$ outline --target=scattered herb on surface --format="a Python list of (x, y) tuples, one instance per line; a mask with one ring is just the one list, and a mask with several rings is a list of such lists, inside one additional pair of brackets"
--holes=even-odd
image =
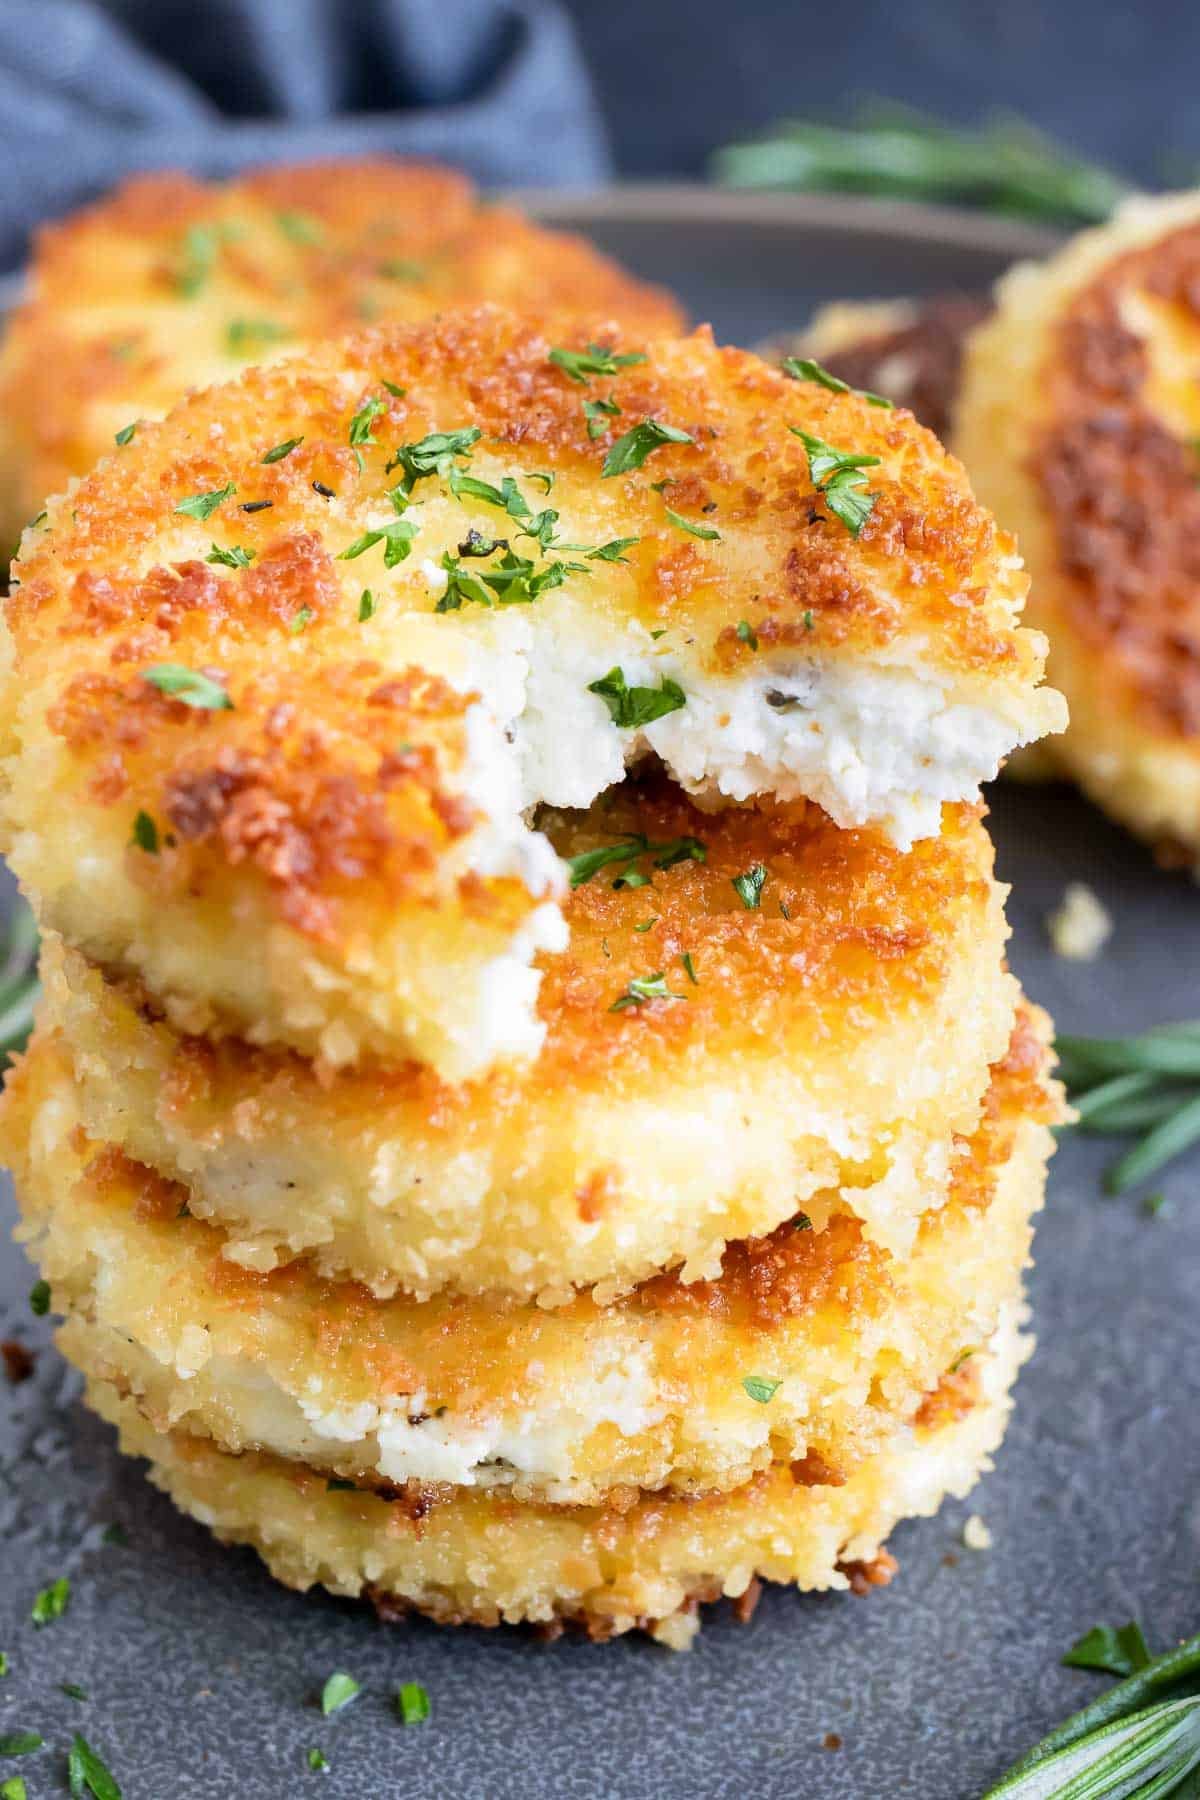
[(743, 1388), (749, 1398), (761, 1404), (765, 1404), (769, 1402), (782, 1384), (782, 1380), (755, 1376), (746, 1376), (742, 1381)]
[(632, 834), (622, 839), (567, 859), (572, 889), (586, 883), (602, 868), (618, 863), (626, 866), (644, 856), (653, 856), (655, 869), (666, 870), (684, 861), (705, 862), (707, 857), (706, 847), (700, 839), (690, 835), (670, 840), (652, 840), (640, 834)]
[(360, 1685), (354, 1678), (344, 1671), (337, 1671), (330, 1675), (323, 1687), (321, 1698), (321, 1710), (326, 1717), (339, 1711), (352, 1701), (361, 1691)]
[(16, 1757), (32, 1754), (43, 1746), (44, 1740), (36, 1731), (17, 1730), (0, 1735), (0, 1757)]
[(312, 1747), (307, 1752), (307, 1767), (314, 1772), (325, 1772), (329, 1770), (330, 1765), (323, 1752), (317, 1747)]
[(33, 1623), (39, 1627), (60, 1620), (69, 1606), (71, 1587), (69, 1577), (58, 1577), (53, 1583), (38, 1592), (34, 1600), (30, 1616)]
[(667, 517), (673, 525), (691, 535), (706, 541), (721, 541), (721, 533), (716, 529), (689, 520), (668, 506), (665, 510)]
[(357, 617), (360, 623), (365, 622), (375, 615), (376, 607), (376, 602), (370, 589), (364, 589), (360, 596)]
[(68, 1756), (69, 1789), (73, 1800), (84, 1800), (85, 1794), (90, 1793), (94, 1800), (122, 1800), (122, 1792), (117, 1782), (99, 1755), (81, 1735), (75, 1733)]
[(638, 729), (683, 707), (686, 703), (686, 695), (676, 681), (664, 676), (658, 689), (645, 686), (629, 686), (621, 667), (615, 666), (606, 675), (588, 685), (588, 691), (596, 694), (603, 699), (615, 724), (622, 729)]
[(680, 958), (681, 963), (692, 985), (699, 985), (698, 977), (696, 973), (693, 959), (690, 952), (682, 952)]
[(230, 481), (223, 488), (186, 497), (176, 505), (173, 512), (205, 522), (220, 505), (236, 493), (236, 485)]
[(30, 1291), (29, 1298), (30, 1309), (35, 1316), (44, 1316), (49, 1312), (51, 1301), (51, 1292), (49, 1283), (43, 1278), (36, 1281)]
[(602, 436), (606, 428), (606, 419), (620, 415), (622, 410), (613, 397), (590, 399), (584, 401), (583, 408), (589, 438), (594, 440)]
[(846, 394), (855, 393), (872, 405), (882, 409), (894, 410), (894, 403), (882, 395), (866, 390), (856, 390), (811, 358), (785, 357), (781, 366), (784, 373), (793, 379), (813, 382), (834, 393)]
[(736, 636), (753, 651), (757, 651), (759, 647), (759, 641), (756, 633), (746, 620), (741, 620), (736, 627)]
[(282, 460), (291, 454), (304, 440), (303, 435), (282, 442), (275, 446), (263, 455), (259, 462), (265, 465), (270, 465)]
[(1152, 1659), (1140, 1626), (1135, 1621), (1131, 1621), (1118, 1629), (1105, 1625), (1096, 1626), (1077, 1641), (1060, 1660), (1064, 1666), (1095, 1670), (1121, 1677), (1126, 1677), (1148, 1666)]
[(136, 420), (115, 433), (115, 443), (121, 447), (125, 447), (132, 441), (137, 429), (137, 422)]
[(69, 1682), (62, 1682), (60, 1686), (62, 1692), (66, 1696), (80, 1702), (85, 1702), (89, 1699), (86, 1691), (79, 1685)]
[(576, 352), (554, 347), (549, 351), (548, 360), (557, 366), (574, 382), (585, 386), (593, 375), (613, 376), (623, 368), (643, 363), (647, 360), (644, 352), (617, 353), (590, 342), (584, 351)]
[(237, 545), (230, 547), (219, 546), (214, 542), (211, 546), (210, 552), (205, 559), (207, 563), (236, 568), (248, 568), (255, 557), (256, 552)]
[(670, 991), (666, 983), (665, 972), (661, 971), (651, 976), (643, 978), (631, 978), (624, 993), (608, 1008), (609, 1012), (618, 1012), (633, 1006), (640, 1006), (651, 1000), (658, 999), (684, 1000), (687, 996)]
[(628, 430), (615, 441), (605, 457), (601, 471), (602, 478), (609, 478), (641, 468), (648, 456), (655, 450), (665, 444), (691, 444), (695, 441), (688, 433), (652, 418), (647, 418)]
[(872, 512), (877, 496), (865, 491), (867, 479), (864, 469), (880, 464), (880, 458), (874, 455), (843, 452), (799, 427), (790, 426), (789, 430), (802, 440), (809, 459), (810, 476), (818, 493), (856, 539)]
[(259, 349), (284, 340), (290, 336), (288, 328), (270, 319), (237, 318), (229, 322), (225, 331), (225, 342), (228, 352), (235, 356), (250, 355)]
[(310, 215), (294, 210), (283, 210), (276, 213), (275, 218), (280, 230), (293, 242), (300, 245), (317, 245), (323, 242), (325, 234), (323, 225)]
[(13, 1776), (0, 1783), (0, 1800), (28, 1800), (28, 1791), (23, 1778), (19, 1776)]
[(480, 429), (472, 426), (454, 429), (448, 432), (435, 432), (416, 442), (398, 447), (386, 465), (387, 472), (399, 467), (403, 472), (402, 481), (399, 485), (404, 497), (408, 498), (417, 482), (435, 474), (448, 478), (456, 457), (467, 457), (482, 435)]
[(143, 678), (160, 692), (194, 709), (215, 711), (233, 709), (233, 703), (225, 688), (211, 677), (178, 664), (165, 663), (153, 666), (143, 671)]
[(748, 870), (733, 878), (731, 883), (747, 910), (756, 910), (760, 908), (762, 894), (768, 872), (764, 864), (756, 863)]
[(418, 528), (414, 522), (398, 516), (379, 528), (366, 531), (343, 551), (339, 553), (338, 560), (354, 560), (382, 541), (384, 545), (384, 566), (391, 569), (408, 558), (411, 552), (412, 539), (416, 536)]
[(146, 853), (156, 855), (159, 851), (159, 835), (157, 826), (150, 814), (140, 809), (135, 818), (132, 833), (132, 843)]
[(419, 1682), (406, 1682), (401, 1685), (396, 1696), (396, 1708), (399, 1716), (405, 1726), (420, 1724), (428, 1720), (431, 1714), (431, 1705), (428, 1693)]

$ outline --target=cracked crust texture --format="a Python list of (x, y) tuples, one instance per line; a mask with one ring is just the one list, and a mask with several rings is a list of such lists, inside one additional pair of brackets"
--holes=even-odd
[[(601, 1282), (616, 1288), (682, 1262), (690, 1280), (716, 1274), (725, 1241), (769, 1233), (804, 1208), (821, 1228), (831, 1208), (861, 1217), (872, 1240), (903, 1255), (924, 1212), (945, 1195), (955, 1135), (975, 1130), (991, 1064), (1005, 1056), (1018, 990), (1003, 965), (1003, 890), (992, 879), (992, 849), (976, 809), (951, 809), (941, 833), (902, 855), (871, 833), (839, 832), (816, 807), (699, 810), (666, 781), (626, 782), (587, 813), (544, 820), (565, 858), (641, 836), (655, 844), (697, 841), (705, 857), (656, 870), (651, 853), (629, 871), (650, 881), (635, 888), (610, 864), (568, 896), (569, 949), (546, 959), (538, 1010), (546, 1041), (537, 1062), (452, 1086), (421, 1066), (325, 1071), (295, 1056), (181, 1036), (136, 992), (48, 940), (43, 955), (47, 1018), (72, 1050), (88, 1132), (190, 1189), (192, 1210), (230, 1233), (225, 1255), (255, 1269), (307, 1252), (325, 1275), (361, 1279), (377, 1293), (498, 1290), (526, 1295)], [(748, 909), (733, 882), (759, 863), (767, 870), (758, 905)], [(667, 994), (624, 1006), (632, 982), (657, 975)]]
[(1045, 265), (1019, 267), (1000, 283), (995, 316), (971, 341), (956, 419), (955, 442), (984, 498), (1019, 536), (1033, 583), (1029, 616), (1051, 637), (1050, 673), (1069, 701), (1072, 725), (1052, 749), (1056, 764), (1112, 815), (1174, 860), (1200, 865), (1200, 391), (1200, 197), (1188, 195), (1129, 203), (1107, 227), (1082, 234)]
[(130, 1399), (106, 1382), (90, 1381), (88, 1402), (119, 1429), (123, 1450), (151, 1460), (150, 1479), (223, 1541), (253, 1545), (278, 1579), (297, 1588), (321, 1584), (335, 1593), (372, 1599), (384, 1619), (420, 1611), (443, 1623), (581, 1622), (592, 1636), (607, 1637), (639, 1627), (674, 1648), (685, 1648), (697, 1628), (697, 1602), (725, 1595), (752, 1607), (758, 1578), (814, 1589), (858, 1590), (887, 1582), (896, 1565), (880, 1547), (898, 1519), (931, 1515), (947, 1494), (965, 1495), (989, 1464), (1010, 1410), (1009, 1390), (1026, 1351), (1012, 1308), (991, 1342), (973, 1361), (972, 1378), (910, 1427), (902, 1427), (842, 1485), (812, 1485), (788, 1464), (774, 1465), (732, 1493), (694, 1498), (627, 1490), (601, 1507), (552, 1507), (469, 1490), (382, 1495), (330, 1490), (325, 1474), (253, 1452), (234, 1457), (199, 1438), (156, 1431)]
[(637, 281), (579, 237), (543, 229), (510, 208), (483, 202), (466, 176), (446, 168), (383, 159), (264, 168), (224, 184), (207, 184), (179, 172), (138, 176), (99, 202), (38, 233), (25, 298), (8, 320), (0, 363), (0, 465), (4, 469), (3, 522), (9, 544), (45, 502), (112, 450), (115, 434), (134, 420), (160, 417), (188, 391), (227, 380), (246, 365), (301, 353), (308, 345), (353, 331), (369, 320), (416, 321), (453, 305), (485, 300), (524, 306), (535, 293), (539, 306), (615, 316), (637, 332), (668, 332), (682, 327), (682, 311), (668, 293)]
[(222, 1234), (188, 1215), (187, 1191), (80, 1131), (69, 1062), (53, 1038), (39, 1038), (21, 1070), (5, 1127), (22, 1203), (22, 1236), (67, 1319), (61, 1343), (74, 1363), (134, 1394), (157, 1427), (212, 1438), (228, 1451), (261, 1450), (367, 1485), (445, 1484), (503, 1489), (518, 1498), (594, 1504), (619, 1485), (699, 1492), (737, 1487), (774, 1462), (804, 1464), (807, 1479), (841, 1485), (948, 1372), (962, 1373), (1018, 1290), (1060, 1106), (1046, 1074), (1049, 1021), (1022, 1006), (1006, 1058), (994, 1068), (981, 1124), (955, 1160), (947, 1201), (928, 1215), (907, 1258), (895, 1260), (864, 1240), (859, 1222), (842, 1216), (817, 1233), (805, 1217), (726, 1249), (719, 1278), (690, 1285), (665, 1275), (604, 1306), (588, 1293), (555, 1310), (496, 1297), (376, 1301), (359, 1285), (323, 1281), (302, 1263), (259, 1276), (222, 1258)]
[[(107, 459), (25, 537), (2, 650), (4, 836), (10, 860), (48, 925), (104, 964), (140, 978), (188, 1030), (230, 1029), (334, 1062), (411, 1054), (455, 1075), (534, 1050), (532, 955), (559, 945), (552, 859), (522, 817), (532, 803), (586, 806), (649, 749), (689, 788), (714, 798), (811, 797), (845, 828), (879, 822), (902, 846), (939, 828), (942, 801), (972, 798), (1010, 748), (1059, 722), (1060, 698), (1039, 683), (1043, 641), (1016, 624), (1026, 581), (1012, 547), (973, 499), (961, 470), (910, 417), (785, 377), (705, 336), (640, 342), (634, 361), (582, 385), (550, 358), (552, 348), (631, 343), (611, 322), (544, 324), (486, 307), (409, 328), (380, 329), (192, 397)], [(881, 462), (867, 472), (877, 501), (857, 540), (815, 488), (797, 427)], [(618, 432), (654, 422), (689, 436), (658, 446), (646, 467), (603, 475)], [(162, 667), (210, 682), (201, 696), (160, 691)], [(467, 432), (456, 449), (413, 454), (433, 433)], [(589, 394), (620, 410), (589, 436)]]

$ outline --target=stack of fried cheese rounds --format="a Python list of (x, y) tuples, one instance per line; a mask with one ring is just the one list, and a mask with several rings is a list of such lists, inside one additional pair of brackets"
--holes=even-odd
[(694, 1632), (698, 1602), (726, 1594), (748, 1611), (762, 1577), (819, 1589), (885, 1581), (890, 1527), (969, 1489), (1001, 1436), (1021, 1350), (1021, 1281), (1058, 1108), (1045, 1021), (1005, 968), (1006, 923), (977, 791), (1013, 747), (1061, 726), (1061, 700), (1041, 684), (1044, 643), (1020, 625), (1023, 567), (952, 461), (912, 416), (776, 372), (748, 353), (567, 314), (530, 317), (484, 305), (317, 346), (194, 396), (132, 435), (26, 533), (7, 610), (0, 793), (6, 850), (43, 926), (43, 1001), (35, 1041), (7, 1085), (0, 1135), (20, 1188), (23, 1226), (93, 1404), (174, 1500), (229, 1541), (253, 1544), (280, 1578), (455, 1622), (581, 1621), (595, 1637), (639, 1627), (678, 1647)]

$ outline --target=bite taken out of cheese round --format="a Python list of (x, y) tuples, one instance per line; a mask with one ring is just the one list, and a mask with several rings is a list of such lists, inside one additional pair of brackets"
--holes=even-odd
[(972, 798), (1011, 748), (1062, 721), (1058, 696), (1039, 686), (1043, 641), (1017, 624), (1026, 582), (1014, 549), (973, 500), (961, 469), (909, 415), (785, 376), (707, 336), (635, 341), (611, 323), (544, 322), (485, 308), (367, 333), (199, 394), (119, 448), (27, 534), (7, 610), (1, 777), (8, 855), (46, 923), (107, 968), (140, 978), (186, 1030), (226, 1029), (340, 1062), (411, 1055), (458, 1076), (535, 1048), (533, 955), (562, 945), (552, 858), (523, 818), (534, 803), (584, 808), (649, 751), (704, 802), (810, 798), (844, 829), (876, 826), (901, 847), (938, 831), (943, 803)]

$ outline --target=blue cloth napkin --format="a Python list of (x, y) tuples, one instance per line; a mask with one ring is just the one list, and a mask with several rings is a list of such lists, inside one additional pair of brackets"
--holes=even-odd
[(216, 177), (261, 162), (394, 153), (444, 160), (465, 169), (486, 185), (591, 186), (611, 173), (605, 134), (570, 23), (553, 0), (106, 0), (0, 0), (0, 267), (22, 259), (31, 226), (68, 209), (134, 171), (173, 166)]

